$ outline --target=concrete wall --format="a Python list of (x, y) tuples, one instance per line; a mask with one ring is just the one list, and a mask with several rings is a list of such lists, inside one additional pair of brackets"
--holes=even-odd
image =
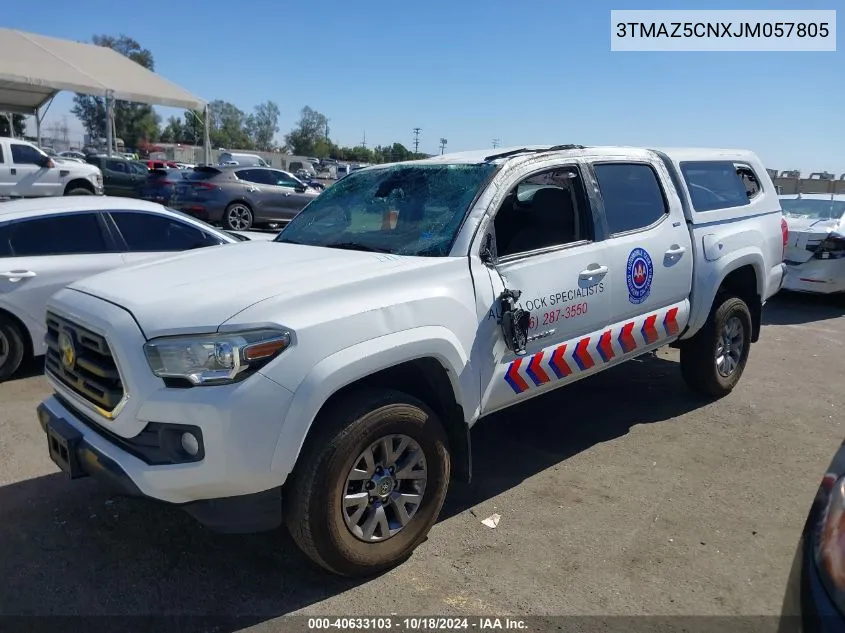
[(832, 193), (845, 194), (845, 177), (835, 180), (827, 180), (803, 178), (777, 178), (773, 179), (775, 186), (780, 187), (781, 194), (810, 193)]

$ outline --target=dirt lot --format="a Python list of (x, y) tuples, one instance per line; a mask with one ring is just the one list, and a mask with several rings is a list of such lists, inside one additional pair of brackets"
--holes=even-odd
[[(838, 443), (845, 437), (840, 408), (845, 361), (845, 301), (786, 295), (766, 307), (764, 332), (737, 391), (715, 404), (698, 401), (683, 387), (673, 350), (612, 370), (483, 422), (475, 432), (475, 483), (453, 488), (440, 522), (409, 562), (383, 577), (363, 583), (334, 579), (310, 568), (283, 532), (253, 536), (217, 536), (207, 532), (178, 510), (110, 496), (91, 481), (67, 482), (49, 460), (33, 408), (48, 391), (42, 376), (33, 375), (0, 385), (0, 579), (0, 614), (244, 614), (248, 623), (270, 632), (280, 626), (279, 616), (291, 613), (324, 614), (778, 614), (786, 576), (810, 499)], [(496, 511), (503, 517), (495, 530), (480, 521)]]

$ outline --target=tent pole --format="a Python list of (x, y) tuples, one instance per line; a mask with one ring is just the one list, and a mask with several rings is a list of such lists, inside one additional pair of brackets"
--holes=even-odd
[(204, 162), (207, 166), (211, 164), (211, 152), (210, 133), (209, 108), (207, 103), (204, 107), (204, 114), (203, 118), (204, 128)]
[(105, 98), (106, 112), (106, 130), (107, 152), (108, 157), (112, 157), (113, 139), (112, 129), (114, 112), (113, 107), (114, 103), (112, 91), (108, 91)]
[(36, 123), (36, 128), (37, 144), (40, 148), (42, 143), (41, 126), (41, 122), (40, 109), (36, 109), (36, 115), (35, 113)]

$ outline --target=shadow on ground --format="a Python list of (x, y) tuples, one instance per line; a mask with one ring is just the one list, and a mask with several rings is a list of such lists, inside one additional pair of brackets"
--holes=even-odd
[(763, 310), (762, 320), (764, 325), (798, 325), (835, 319), (845, 315), (845, 295), (819, 295), (781, 291), (767, 303)]
[[(215, 619), (214, 631), (232, 631), (281, 616), (355, 587), (360, 582), (336, 578), (311, 567), (282, 530), (264, 535), (224, 536), (208, 532), (177, 509), (134, 499), (113, 498), (91, 480), (69, 481), (58, 473), (0, 487), (0, 578), (0, 614), (199, 614)], [(676, 363), (649, 355), (481, 421), (474, 433), (474, 484), (453, 486), (441, 519), (445, 520), (590, 447), (626, 434), (633, 425), (667, 421), (702, 404), (684, 386)], [(182, 631), (209, 630), (208, 620), (194, 627), (188, 619), (179, 624)], [(234, 614), (253, 614), (235, 621)]]

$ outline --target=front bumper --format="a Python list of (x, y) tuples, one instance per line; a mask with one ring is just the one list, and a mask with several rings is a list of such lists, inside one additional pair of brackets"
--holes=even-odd
[(783, 289), (792, 291), (825, 294), (829, 294), (845, 292), (845, 259), (820, 260), (812, 259), (802, 264), (793, 264), (787, 265), (787, 273)]
[[(280, 522), (279, 490), (285, 476), (272, 467), (292, 397), (291, 392), (258, 372), (237, 384), (208, 387), (169, 388), (151, 372), (143, 352), (144, 336), (129, 313), (111, 303), (65, 288), (52, 299), (48, 310), (105, 337), (117, 363), (124, 387), (124, 397), (111, 414), (106, 414), (52, 373), (49, 362), (46, 376), (54, 391), (37, 409), (44, 432), (64, 446), (64, 456), (51, 455), (59, 466), (72, 477), (91, 475), (126, 493), (182, 506), (209, 526), (222, 531), (257, 531), (274, 527)], [(250, 498), (274, 505), (273, 517), (238, 508)], [(181, 448), (180, 438), (185, 429), (193, 432), (201, 450), (192, 457)]]

